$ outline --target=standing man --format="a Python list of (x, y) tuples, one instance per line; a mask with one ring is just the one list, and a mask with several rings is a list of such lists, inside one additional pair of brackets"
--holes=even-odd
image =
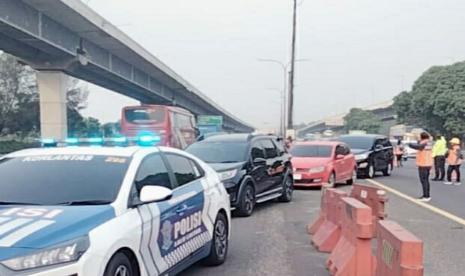
[(455, 170), (456, 178), (456, 180), (453, 185), (461, 185), (460, 178), (461, 177), (460, 172), (460, 167), (463, 160), (463, 157), (461, 151), (460, 143), (460, 139), (458, 138), (453, 138), (450, 142), (450, 148), (447, 154), (448, 171), (447, 172), (447, 181), (443, 184), (449, 185), (453, 184), (452, 181), (452, 174)]
[(423, 196), (418, 199), (423, 202), (428, 202), (431, 200), (430, 191), (430, 184), (429, 180), (430, 172), (433, 164), (432, 151), (432, 145), (430, 141), (430, 135), (423, 131), (420, 135), (420, 141), (416, 144), (409, 144), (409, 148), (410, 147), (414, 149), (417, 150), (416, 159), (416, 163), (418, 167), (419, 176), (421, 184), (422, 184)]
[(444, 181), (445, 175), (445, 160), (446, 160), (445, 156), (447, 152), (447, 143), (445, 138), (441, 135), (437, 135), (436, 138), (432, 151), (432, 156), (434, 160), (435, 176), (433, 180), (434, 181)]
[(401, 139), (398, 139), (397, 144), (394, 149), (394, 153), (396, 157), (396, 161), (397, 167), (402, 167), (402, 161), (404, 153), (404, 146)]
[(285, 142), (285, 146), (288, 151), (291, 147), (293, 143), (293, 139), (292, 136), (289, 135), (286, 140)]

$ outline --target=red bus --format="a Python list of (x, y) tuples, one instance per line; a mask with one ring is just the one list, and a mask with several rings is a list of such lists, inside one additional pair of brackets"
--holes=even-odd
[(136, 137), (145, 134), (150, 134), (160, 136), (161, 140), (159, 145), (173, 147), (183, 149), (195, 142), (197, 133), (194, 115), (188, 111), (182, 108), (170, 106), (156, 105), (143, 105), (139, 106), (133, 106), (122, 108), (121, 129), (122, 134), (128, 137)]

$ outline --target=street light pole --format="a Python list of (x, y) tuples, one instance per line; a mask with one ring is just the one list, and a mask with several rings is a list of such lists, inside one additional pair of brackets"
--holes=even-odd
[[(288, 69), (291, 64), (292, 63), (285, 64), (282, 62), (277, 60), (271, 59), (258, 59), (258, 61), (262, 62), (266, 62), (273, 63), (278, 65), (282, 68), (283, 72), (283, 86), (282, 107), (283, 113), (282, 118), (281, 118), (283, 122), (282, 124), (281, 135), (284, 137), (289, 126), (286, 126), (286, 121), (287, 123), (286, 117), (289, 116), (287, 110), (288, 105), (286, 103), (287, 90), (288, 78)], [(294, 59), (294, 63), (306, 61), (308, 61), (308, 59)]]
[(257, 59), (261, 62), (267, 62), (274, 63), (278, 65), (282, 68), (283, 72), (283, 81), (282, 102), (282, 113), (280, 125), (281, 125), (280, 132), (280, 133), (284, 138), (284, 136), (286, 132), (286, 104), (287, 84), (287, 80), (288, 68), (289, 64), (285, 64), (277, 60), (269, 59)]
[[(282, 132), (285, 131), (285, 117), (284, 119), (285, 113), (285, 97), (286, 91), (277, 89), (269, 88), (269, 90), (272, 90), (278, 92), (280, 95), (280, 101), (281, 99), (280, 106), (280, 120), (279, 131), (279, 135), (283, 136), (286, 133)], [(286, 81), (285, 82), (286, 84)]]
[(292, 34), (291, 57), (291, 68), (289, 74), (289, 89), (288, 102), (287, 129), (293, 129), (294, 122), (293, 121), (294, 94), (294, 86), (295, 64), (295, 59), (296, 37), (297, 14), (297, 0), (293, 0), (293, 25)]

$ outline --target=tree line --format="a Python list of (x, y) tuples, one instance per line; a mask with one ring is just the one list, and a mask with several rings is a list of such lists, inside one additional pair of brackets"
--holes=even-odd
[[(449, 137), (464, 137), (465, 131), (465, 87), (465, 62), (461, 62), (450, 65), (442, 66), (433, 66), (421, 75), (414, 83), (413, 88), (409, 91), (404, 91), (395, 97), (393, 107), (397, 115), (397, 122), (403, 124), (410, 125), (422, 128), (433, 134), (440, 134)], [(357, 108), (353, 108), (344, 118), (344, 121), (346, 130), (362, 130), (372, 133), (378, 133), (382, 122), (373, 112)]]
[(457, 136), (462, 138), (465, 133), (465, 62), (460, 62), (451, 65), (443, 66), (433, 66), (421, 75), (415, 82), (411, 91), (404, 91), (394, 98), (394, 108), (398, 116), (399, 122), (421, 127), (434, 134), (440, 134), (449, 137)]

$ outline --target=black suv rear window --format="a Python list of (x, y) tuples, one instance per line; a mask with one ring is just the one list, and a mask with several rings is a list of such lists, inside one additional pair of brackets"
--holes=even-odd
[(246, 153), (248, 145), (246, 142), (209, 142), (205, 141), (205, 142), (194, 143), (187, 148), (186, 151), (194, 155), (200, 159), (207, 163), (229, 163), (242, 162), (246, 160)]
[(374, 143), (374, 138), (370, 137), (358, 136), (343, 136), (338, 139), (339, 140), (347, 144), (352, 149), (359, 149), (368, 150), (372, 148)]

